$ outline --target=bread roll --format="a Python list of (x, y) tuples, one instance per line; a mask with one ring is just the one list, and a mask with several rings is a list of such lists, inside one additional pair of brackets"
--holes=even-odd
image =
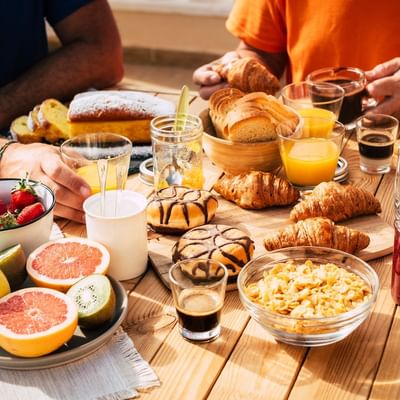
[(217, 197), (205, 190), (190, 189), (180, 186), (174, 186), (159, 190), (150, 201), (147, 207), (147, 220), (150, 227), (157, 232), (172, 234), (182, 234), (190, 229), (210, 222), (214, 217), (218, 204)]
[[(218, 225), (208, 224), (192, 229), (184, 234), (174, 246), (173, 251), (172, 258), (174, 262), (186, 259), (199, 258), (209, 258), (220, 262), (225, 265), (229, 273), (228, 282), (234, 282), (242, 267), (252, 258), (254, 251), (254, 243), (248, 235), (242, 231), (236, 228), (224, 225)], [(207, 268), (202, 269), (196, 268), (197, 269), (185, 271), (192, 275), (200, 274), (207, 277), (214, 272)]]
[(157, 116), (167, 114), (173, 114), (175, 111), (175, 105), (171, 102), (148, 94), (131, 91), (92, 91), (76, 95), (70, 104), (68, 114), (71, 136), (75, 136), (83, 133), (100, 132), (110, 132), (123, 135), (127, 137), (135, 143), (146, 143), (150, 142), (150, 120)]
[(249, 142), (249, 143), (270, 141), (276, 139), (278, 134), (288, 135), (294, 132), (300, 121), (300, 119), (296, 112), (287, 107), (274, 97), (263, 92), (256, 92), (245, 94), (237, 89), (231, 89), (225, 88), (214, 93), (210, 98), (209, 106), (210, 110), (210, 117), (216, 130), (217, 136), (233, 142), (244, 143)]

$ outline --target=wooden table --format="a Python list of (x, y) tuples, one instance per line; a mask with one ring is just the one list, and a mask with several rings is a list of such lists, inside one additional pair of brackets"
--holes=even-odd
[[(306, 399), (400, 399), (400, 310), (394, 305), (390, 293), (392, 256), (387, 256), (370, 262), (378, 274), (381, 286), (376, 304), (368, 320), (346, 339), (333, 345), (317, 348), (294, 347), (276, 342), (265, 330), (249, 317), (240, 302), (237, 291), (227, 292), (223, 310), (221, 335), (215, 342), (200, 345), (192, 344), (182, 339), (178, 330), (171, 295), (151, 269), (138, 280), (123, 282), (129, 294), (129, 310), (123, 326), (133, 340), (138, 350), (154, 369), (161, 381), (161, 386), (141, 395), (143, 399), (172, 400), (189, 399), (252, 399)], [(350, 182), (375, 194), (383, 206), (382, 218), (392, 225), (394, 220), (393, 199), (394, 172), (384, 175), (366, 175), (359, 170), (359, 156), (354, 134), (346, 142), (343, 154), (350, 164)], [(60, 226), (66, 234), (85, 236), (85, 226), (62, 220)], [(127, 188), (150, 195), (152, 188), (141, 183), (137, 176), (131, 176)], [(206, 103), (192, 94), (190, 113), (197, 114), (206, 107)], [(154, 93), (176, 102), (178, 93)], [(206, 170), (213, 168), (207, 163)]]

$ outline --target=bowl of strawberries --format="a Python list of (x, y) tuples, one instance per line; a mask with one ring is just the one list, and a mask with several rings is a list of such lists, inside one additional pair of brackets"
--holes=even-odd
[(55, 204), (55, 196), (52, 190), (42, 183), (25, 178), (6, 178), (0, 180), (0, 251), (20, 243), (21, 244), (27, 257), (35, 248), (49, 240), (53, 221), (53, 211)]

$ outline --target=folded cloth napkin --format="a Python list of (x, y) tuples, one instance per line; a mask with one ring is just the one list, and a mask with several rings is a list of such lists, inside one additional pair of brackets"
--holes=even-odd
[[(159, 379), (149, 365), (136, 350), (132, 341), (122, 328), (119, 328), (109, 341), (97, 351), (80, 360), (58, 367), (29, 371), (21, 371), (0, 369), (0, 400), (7, 400), (120, 400), (133, 398), (139, 395), (137, 389), (146, 389), (160, 385)], [(64, 237), (58, 225), (54, 223), (50, 237), (53, 240)]]
[(120, 328), (113, 336), (109, 342), (97, 351), (82, 359), (59, 367), (29, 371), (20, 371), (0, 369), (0, 398), (6, 400), (96, 400), (120, 400), (133, 398), (139, 395), (137, 389), (145, 389), (161, 385), (155, 373), (137, 351), (128, 335)]

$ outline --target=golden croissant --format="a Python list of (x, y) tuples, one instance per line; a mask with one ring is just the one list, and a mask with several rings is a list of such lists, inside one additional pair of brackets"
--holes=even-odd
[(235, 203), (242, 208), (249, 209), (260, 209), (272, 206), (279, 206), (293, 204), (299, 197), (299, 191), (291, 186), (289, 182), (282, 178), (278, 177), (273, 174), (259, 171), (252, 171), (250, 172), (241, 174), (236, 176), (224, 175), (214, 184), (214, 190), (218, 192), (222, 197)]
[(314, 188), (311, 194), (299, 203), (294, 206), (290, 214), (290, 220), (297, 221), (312, 217), (326, 217), (336, 222), (346, 220), (356, 216), (373, 214), (381, 212), (381, 206), (379, 202), (371, 193), (364, 189), (355, 187), (351, 185), (347, 185), (343, 186), (335, 182), (322, 182)]
[(350, 253), (355, 253), (365, 248), (369, 245), (370, 239), (368, 235), (362, 232), (343, 226), (336, 226), (333, 221), (327, 218), (309, 218), (286, 227), (272, 235), (264, 240), (265, 247), (269, 251), (282, 248), (296, 246), (319, 246), (332, 248), (344, 251)]
[(245, 92), (255, 92), (259, 91), (268, 93), (269, 94), (275, 94), (280, 88), (280, 84), (278, 79), (262, 64), (253, 58), (246, 57), (235, 60), (228, 65), (222, 64), (216, 64), (213, 66), (213, 70), (219, 73), (223, 79), (224, 79), (233, 87), (241, 90)]

